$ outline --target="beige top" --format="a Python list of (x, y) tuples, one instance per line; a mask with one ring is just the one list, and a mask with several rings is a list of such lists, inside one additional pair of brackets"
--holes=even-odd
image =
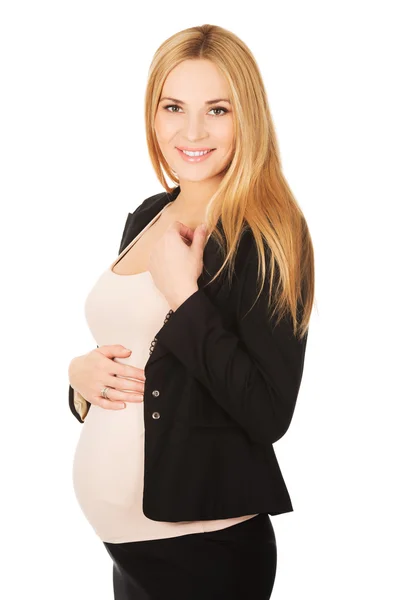
[[(118, 543), (165, 538), (222, 529), (255, 516), (249, 515), (226, 519), (183, 522), (161, 522), (152, 520), (143, 515), (142, 507), (144, 468), (144, 427), (143, 402), (127, 402), (125, 409), (113, 411), (92, 405), (83, 423), (73, 462), (73, 483), (76, 496), (84, 515), (102, 541)], [(85, 304), (85, 316), (93, 337), (99, 346), (107, 344), (121, 344), (133, 351), (128, 358), (115, 358), (119, 363), (128, 364), (144, 369), (149, 356), (149, 349), (154, 336), (160, 328), (170, 308), (165, 298), (155, 285), (149, 271), (130, 275), (119, 275), (112, 270), (118, 261), (161, 214), (169, 203), (148, 224), (124, 250), (109, 268), (103, 272), (88, 295)]]

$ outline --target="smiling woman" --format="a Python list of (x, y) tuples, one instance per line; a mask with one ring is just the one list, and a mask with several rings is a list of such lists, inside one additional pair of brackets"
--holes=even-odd
[[(168, 74), (164, 82), (154, 121), (154, 130), (158, 146), (170, 169), (179, 175), (182, 197), (178, 204), (203, 205), (208, 202), (210, 196), (218, 187), (222, 174), (232, 159), (234, 148), (234, 122), (228, 82), (221, 71), (212, 60), (199, 58), (180, 61)], [(197, 156), (192, 153), (202, 153)]]
[[(313, 249), (306, 221), (283, 176), (280, 166), (277, 142), (260, 72), (249, 49), (237, 36), (221, 27), (204, 24), (175, 34), (159, 47), (150, 66), (144, 109), (149, 156), (164, 191), (146, 199), (127, 219), (117, 257), (97, 280), (85, 303), (85, 316), (98, 348), (82, 358), (76, 394), (70, 385), (70, 408), (83, 426), (74, 461), (74, 486), (80, 506), (113, 560), (115, 599), (268, 600), (273, 588), (277, 562), (276, 540), (270, 516), (294, 510), (272, 445), (286, 433), (291, 422), (301, 384), (314, 290)], [(112, 353), (113, 344), (131, 351), (129, 355)], [(115, 410), (113, 403), (126, 402), (125, 410)], [(146, 375), (141, 384), (137, 378), (141, 370)], [(177, 185), (170, 189), (165, 174)], [(198, 225), (207, 224), (207, 236)]]

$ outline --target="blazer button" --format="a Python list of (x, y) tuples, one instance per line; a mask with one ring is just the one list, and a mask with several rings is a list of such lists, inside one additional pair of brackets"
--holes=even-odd
[(161, 393), (157, 390), (153, 390), (152, 393), (153, 396), (158, 397), (160, 394)]
[(160, 414), (159, 412), (156, 412), (152, 413), (152, 418), (154, 419), (158, 419), (160, 418)]
[(154, 349), (157, 342), (158, 341), (156, 337), (155, 337), (151, 343), (149, 351), (149, 355), (151, 355)]

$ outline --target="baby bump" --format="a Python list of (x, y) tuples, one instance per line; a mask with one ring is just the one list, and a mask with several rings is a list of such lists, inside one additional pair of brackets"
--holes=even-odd
[(143, 403), (126, 403), (126, 408), (121, 410), (107, 410), (93, 404), (83, 424), (73, 461), (73, 484), (76, 495), (82, 509), (89, 519), (92, 511), (98, 511), (107, 506), (129, 507), (136, 501), (138, 494), (142, 494), (144, 462), (143, 458), (144, 448), (144, 436)]

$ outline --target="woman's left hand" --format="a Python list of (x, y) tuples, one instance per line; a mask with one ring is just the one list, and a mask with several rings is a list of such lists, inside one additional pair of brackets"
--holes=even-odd
[(193, 230), (180, 222), (174, 221), (155, 245), (149, 259), (148, 268), (156, 286), (165, 297), (173, 311), (198, 289), (197, 281), (203, 270), (203, 253), (207, 237), (207, 229), (202, 230), (201, 224)]

